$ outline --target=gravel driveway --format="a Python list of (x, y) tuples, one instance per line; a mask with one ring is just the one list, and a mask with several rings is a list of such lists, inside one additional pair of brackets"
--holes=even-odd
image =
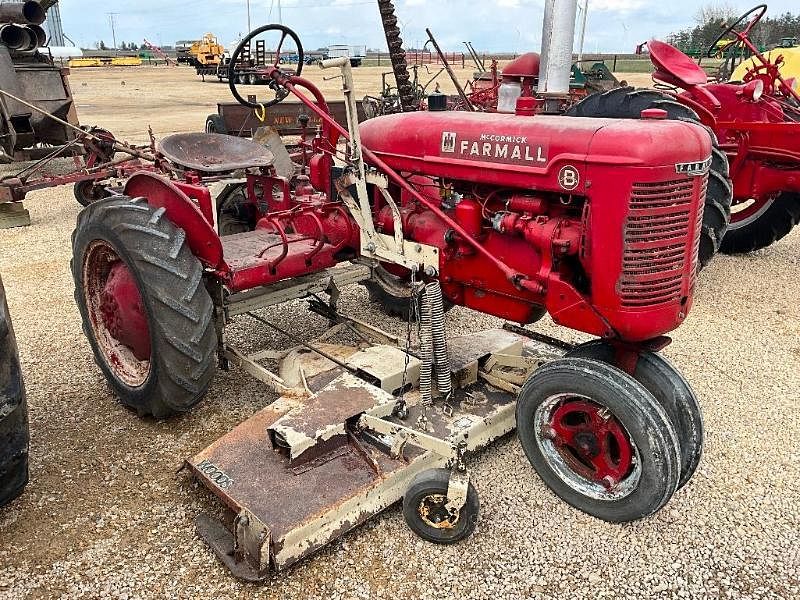
[[(0, 264), (19, 341), (31, 412), (31, 484), (23, 498), (0, 511), (0, 598), (210, 598), (233, 597), (318, 598), (515, 598), (687, 597), (798, 598), (800, 587), (800, 231), (757, 255), (717, 258), (704, 273), (694, 309), (666, 352), (696, 389), (704, 409), (707, 434), (705, 458), (693, 480), (658, 515), (640, 522), (621, 526), (594, 520), (558, 500), (533, 473), (513, 435), (472, 460), (471, 469), (483, 504), (477, 534), (460, 545), (442, 548), (424, 543), (410, 533), (396, 507), (296, 567), (261, 586), (245, 585), (231, 578), (194, 533), (193, 519), (199, 512), (216, 510), (216, 501), (184, 475), (174, 475), (182, 461), (276, 398), (274, 394), (239, 371), (218, 374), (207, 399), (191, 414), (166, 422), (140, 419), (116, 403), (95, 364), (81, 330), (69, 273), (70, 236), (79, 208), (66, 188), (34, 194), (28, 204), (34, 223), (30, 228), (0, 231)], [(295, 304), (268, 311), (270, 317), (310, 336), (320, 333), (325, 323)], [(458, 308), (446, 317), (450, 334), (498, 325), (498, 321)], [(368, 301), (362, 288), (350, 288), (341, 298), (344, 311), (360, 312)], [(401, 333), (404, 324), (367, 309), (375, 323)], [(545, 322), (538, 329), (577, 342), (578, 335)], [(271, 333), (242, 327), (233, 331), (240, 341)]]

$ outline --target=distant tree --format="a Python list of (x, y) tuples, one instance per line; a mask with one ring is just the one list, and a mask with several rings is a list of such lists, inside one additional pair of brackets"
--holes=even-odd
[[(737, 10), (727, 3), (711, 4), (701, 7), (695, 15), (695, 25), (673, 33), (667, 37), (667, 41), (685, 52), (694, 52), (705, 51), (719, 35), (723, 29), (734, 22), (736, 18), (740, 16)], [(764, 17), (761, 21), (750, 33), (750, 38), (757, 47), (771, 47), (777, 45), (783, 37), (800, 37), (800, 16), (788, 12), (776, 17)]]
[(98, 42), (97, 47), (100, 50), (106, 50), (108, 49), (104, 41), (102, 40)]

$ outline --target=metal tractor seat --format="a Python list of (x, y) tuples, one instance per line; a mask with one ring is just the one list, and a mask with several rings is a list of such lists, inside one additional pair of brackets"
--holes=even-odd
[(687, 89), (699, 85), (707, 84), (708, 77), (706, 73), (694, 60), (673, 46), (664, 42), (652, 39), (648, 44), (651, 60), (656, 67), (655, 79)]
[(273, 153), (263, 146), (249, 139), (214, 133), (182, 133), (168, 136), (158, 143), (157, 150), (170, 162), (183, 168), (200, 172), (216, 174), (247, 168), (272, 166), (275, 159)]

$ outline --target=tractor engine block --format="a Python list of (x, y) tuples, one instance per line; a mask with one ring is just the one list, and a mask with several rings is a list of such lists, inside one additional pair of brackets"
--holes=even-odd
[[(510, 280), (428, 208), (391, 184), (389, 190), (401, 210), (405, 238), (440, 248), (440, 278), (445, 295), (451, 302), (519, 323), (532, 323), (548, 311), (557, 323), (595, 335), (635, 342), (657, 338), (679, 326), (689, 311), (696, 277), (699, 237), (711, 150), (708, 134), (696, 125), (659, 119), (660, 113), (641, 121), (586, 119), (565, 120), (559, 117), (461, 113), (413, 113), (374, 119), (361, 125), (362, 140), (381, 160), (408, 176), (417, 189), (488, 250), (527, 278), (525, 286)], [(392, 212), (376, 189), (372, 197), (376, 224), (384, 233), (393, 233)]]

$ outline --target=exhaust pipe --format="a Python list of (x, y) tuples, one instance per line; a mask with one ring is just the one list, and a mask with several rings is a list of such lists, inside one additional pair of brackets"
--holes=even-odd
[(8, 3), (4, 3), (0, 4), (0, 23), (14, 23), (26, 25), (40, 25), (46, 20), (46, 12), (37, 1), (26, 1), (28, 2)]
[(572, 61), (572, 56), (577, 8), (577, 0), (545, 0), (543, 26), (539, 85), (537, 91), (546, 96), (568, 96)]

